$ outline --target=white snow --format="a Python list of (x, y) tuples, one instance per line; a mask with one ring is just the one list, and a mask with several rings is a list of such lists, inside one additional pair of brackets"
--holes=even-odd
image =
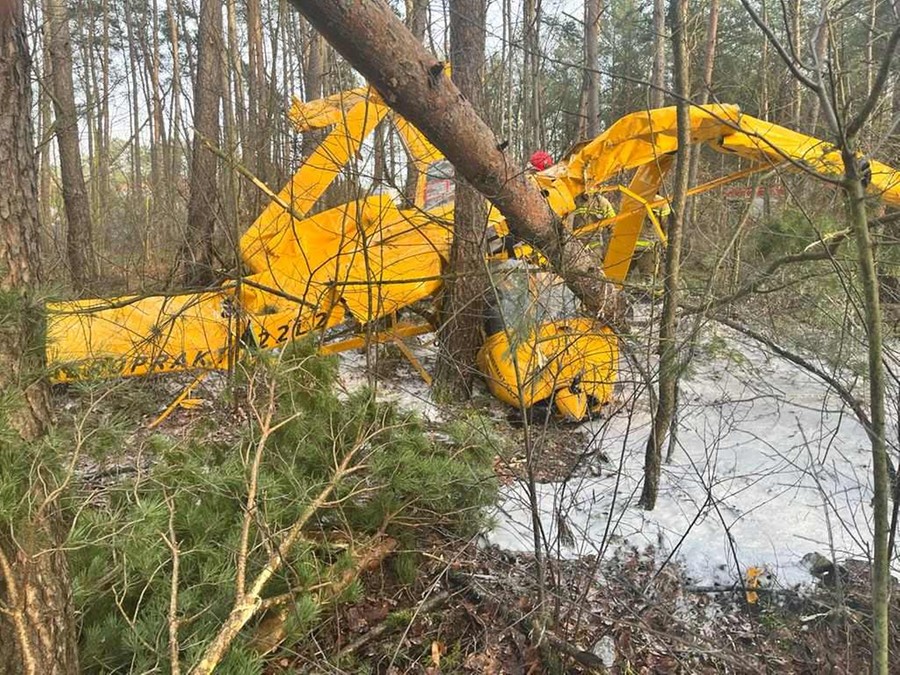
[[(751, 566), (766, 566), (781, 584), (790, 585), (811, 579), (799, 563), (804, 554), (815, 550), (830, 558), (866, 557), (871, 536), (871, 488), (869, 443), (864, 429), (822, 381), (726, 329), (718, 328), (714, 352), (698, 354), (682, 385), (678, 439), (672, 462), (663, 466), (656, 509), (648, 513), (638, 506), (650, 416), (645, 394), (630, 409), (585, 425), (590, 445), (610, 458), (596, 472), (599, 461), (567, 482), (538, 485), (538, 501), (545, 541), (562, 557), (609, 553), (622, 546), (654, 547), (661, 562), (671, 554), (698, 584), (731, 584)], [(532, 551), (533, 541), (526, 485), (518, 481), (503, 489), (489, 542), (507, 550)], [(557, 540), (559, 517), (564, 519), (575, 540), (568, 546)]]
[[(374, 386), (376, 397), (379, 401), (394, 403), (401, 409), (416, 412), (425, 420), (433, 422), (442, 420), (440, 408), (434, 402), (430, 388), (412, 366), (404, 359), (398, 366), (396, 376), (389, 378), (374, 378), (370, 382), (367, 366), (375, 363), (376, 351), (374, 347), (370, 352), (369, 365), (363, 351), (347, 351), (339, 354), (340, 363), (338, 380), (339, 396), (344, 396), (365, 386)], [(404, 341), (427, 372), (433, 372), (436, 352), (433, 342), (434, 336), (429, 334), (418, 338), (408, 338)]]

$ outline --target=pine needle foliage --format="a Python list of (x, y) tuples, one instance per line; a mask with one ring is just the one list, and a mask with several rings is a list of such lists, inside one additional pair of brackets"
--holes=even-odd
[[(252, 463), (262, 432), (270, 391), (274, 392), (273, 432), (266, 441), (259, 468), (257, 510), (250, 529), (246, 574), (249, 581), (261, 570), (284, 535), (333, 476), (335, 466), (351, 451), (361, 468), (340, 482), (325, 506), (309, 520), (297, 544), (264, 590), (264, 598), (287, 594), (289, 644), (298, 644), (314, 629), (325, 605), (358, 600), (363, 590), (353, 571), (366, 546), (380, 537), (392, 536), (407, 550), (425, 535), (472, 535), (483, 523), (483, 509), (494, 500), (496, 490), (488, 452), (469, 443), (467, 448), (435, 440), (415, 416), (376, 402), (369, 391), (360, 391), (342, 400), (332, 390), (337, 371), (336, 360), (315, 355), (311, 345), (298, 344), (258, 361), (256, 369), (244, 375), (251, 421), (239, 445), (195, 439), (177, 443), (157, 442), (154, 466), (134, 479), (106, 488), (104, 498), (81, 510), (75, 520), (70, 541), (76, 605), (81, 617), (81, 661), (87, 672), (153, 672), (170, 670), (169, 622), (173, 572), (172, 543), (178, 548), (177, 606), (179, 657), (183, 668), (195, 663), (230, 611), (236, 595), (236, 573)], [(257, 674), (264, 667), (243, 632), (216, 672)]]

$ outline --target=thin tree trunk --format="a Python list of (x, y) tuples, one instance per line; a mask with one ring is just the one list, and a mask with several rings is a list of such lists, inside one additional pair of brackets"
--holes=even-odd
[[(30, 66), (22, 0), (1, 0), (0, 5), (0, 98), (4, 103), (4, 112), (0, 117), (0, 292), (7, 310), (0, 321), (0, 390), (15, 396), (7, 417), (22, 442), (21, 453), (38, 449), (25, 445), (41, 436), (50, 417), (48, 389), (42, 377), (39, 316), (31, 288), (39, 282), (38, 219), (34, 149), (32, 140)], [(65, 534), (57, 502), (46, 502), (49, 476), (22, 475), (22, 480), (30, 483), (27, 501), (35, 505), (31, 512), (14, 521), (0, 516), (0, 621), (0, 662), (7, 673), (35, 675), (73, 675), (78, 672), (77, 637), (66, 556), (61, 547)], [(39, 471), (38, 457), (33, 467)]]
[(89, 12), (80, 12), (77, 16), (78, 41), (81, 45), (82, 69), (81, 88), (84, 93), (85, 101), (85, 127), (87, 134), (87, 164), (88, 178), (86, 185), (88, 192), (88, 199), (91, 209), (91, 220), (95, 221), (98, 217), (99, 206), (98, 171), (95, 163), (96, 157), (97, 130), (96, 125), (96, 114), (98, 110), (96, 99), (97, 83), (94, 60), (92, 40), (88, 36), (92, 35), (93, 27), (93, 22)]
[[(167, 0), (166, 2), (169, 26), (170, 48), (172, 63), (171, 116), (171, 135), (172, 147), (170, 159), (171, 163), (167, 170), (169, 174), (169, 183), (174, 186), (181, 174), (181, 159), (183, 152), (183, 146), (181, 142), (182, 119), (181, 100), (181, 70), (178, 26), (175, 15), (178, 11), (177, 0)], [(175, 193), (173, 189), (169, 194), (174, 199)]]
[(643, 484), (640, 505), (647, 510), (654, 510), (657, 501), (662, 449), (676, 411), (677, 388), (679, 369), (677, 343), (677, 311), (680, 280), (680, 262), (690, 151), (688, 132), (690, 124), (688, 95), (690, 91), (686, 27), (688, 0), (670, 0), (670, 19), (672, 34), (675, 89), (677, 94), (678, 148), (676, 160), (672, 211), (668, 220), (663, 307), (659, 331), (659, 392), (650, 436), (646, 446)]
[[(792, 7), (792, 25), (791, 32), (792, 46), (795, 53), (799, 54), (803, 53), (801, 37), (802, 23), (802, 0), (794, 0)], [(792, 85), (791, 108), (791, 118), (794, 128), (799, 129), (801, 123), (803, 86), (799, 79), (791, 77)]]
[(870, 0), (868, 34), (866, 42), (866, 93), (873, 89), (874, 84), (876, 61), (874, 55), (874, 45), (877, 35), (876, 31), (877, 23), (877, 18), (878, 0)]
[[(758, 71), (759, 85), (758, 116), (762, 119), (768, 120), (770, 108), (769, 83), (769, 40), (763, 35), (761, 49), (761, 63)], [(768, 8), (766, 0), (762, 0), (761, 5), (761, 14), (764, 22), (768, 25)]]
[(599, 256), (570, 234), (551, 210), (537, 187), (527, 179), (505, 153), (496, 136), (478, 116), (472, 106), (443, 72), (443, 63), (429, 53), (402, 24), (389, 5), (382, 0), (291, 0), (293, 4), (387, 100), (394, 109), (423, 132), (467, 180), (493, 203), (504, 216), (513, 235), (537, 247), (583, 302), (587, 310), (603, 322), (616, 325), (622, 317), (621, 296), (615, 286), (606, 279)]
[(890, 553), (888, 549), (889, 529), (889, 503), (890, 483), (885, 436), (885, 377), (883, 357), (883, 326), (873, 242), (869, 228), (865, 205), (866, 197), (859, 170), (853, 141), (849, 141), (843, 152), (843, 159), (850, 218), (856, 244), (859, 270), (863, 291), (867, 340), (871, 427), (869, 431), (873, 460), (873, 535), (874, 550), (871, 586), (873, 614), (873, 673), (886, 675), (889, 671), (889, 648)]
[(108, 0), (103, 0), (101, 8), (103, 14), (102, 21), (102, 69), (99, 117), (100, 121), (98, 155), (99, 187), (101, 210), (105, 218), (108, 212), (111, 185), (110, 180), (110, 111), (109, 100), (111, 95), (110, 84), (110, 37), (109, 4)]
[(599, 93), (600, 87), (599, 58), (599, 24), (602, 11), (602, 0), (584, 0), (584, 19), (585, 23), (584, 34), (584, 72), (583, 83), (584, 113), (582, 138), (593, 138), (600, 133)]
[[(702, 87), (699, 97), (699, 105), (707, 105), (711, 96), (717, 43), (719, 6), (718, 0), (710, 0), (709, 7), (709, 14), (707, 26)], [(691, 154), (688, 181), (688, 187), (694, 186), (697, 182), (701, 154), (699, 146), (692, 149)], [(696, 217), (696, 199), (691, 199), (688, 222), (694, 224)]]
[(245, 102), (243, 68), (241, 57), (241, 49), (238, 41), (235, 0), (226, 0), (226, 17), (228, 36), (228, 45), (227, 50), (232, 62), (233, 89), (236, 125), (237, 134), (241, 150), (241, 157), (250, 155), (247, 109)]
[(89, 202), (82, 167), (81, 154), (79, 142), (72, 69), (72, 55), (68, 22), (68, 13), (64, 0), (45, 0), (45, 13), (49, 31), (48, 49), (52, 63), (52, 77), (62, 188), (67, 224), (66, 249), (72, 283), (77, 290), (83, 291), (95, 277), (92, 241), (92, 227)]
[[(235, 118), (231, 94), (231, 70), (228, 66), (228, 53), (222, 52), (221, 84), (223, 112), (223, 123), (224, 151), (235, 161), (239, 160)], [(230, 167), (226, 169), (227, 173), (223, 198), (223, 212), (224, 220), (231, 229), (233, 239), (236, 244), (240, 237), (240, 193), (234, 169)], [(236, 260), (240, 261), (240, 256), (236, 255)]]
[[(150, 24), (151, 31), (150, 52), (150, 58), (145, 60), (148, 66), (150, 84), (152, 128), (151, 147), (151, 185), (154, 202), (164, 201), (161, 192), (164, 181), (164, 168), (169, 164), (164, 124), (163, 105), (163, 99), (160, 81), (160, 58), (159, 37), (158, 4), (157, 0), (152, 0), (149, 10), (152, 14)], [(155, 232), (158, 237), (160, 232)]]
[(523, 21), (523, 43), (524, 47), (523, 64), (523, 87), (524, 102), (523, 129), (524, 149), (523, 156), (527, 157), (533, 152), (541, 148), (542, 144), (540, 105), (540, 0), (524, 0)]
[(219, 111), (221, 78), (219, 72), (221, 61), (221, 44), (222, 4), (217, 0), (201, 0), (199, 31), (198, 66), (194, 98), (194, 129), (189, 199), (185, 237), (180, 256), (182, 282), (190, 286), (202, 285), (210, 282), (213, 276), (213, 241), (218, 203), (217, 168), (218, 164), (216, 155), (207, 147), (206, 143), (218, 144), (219, 135)]
[[(248, 87), (248, 108), (250, 120), (250, 153), (245, 159), (252, 158), (251, 164), (257, 176), (265, 182), (271, 180), (269, 168), (271, 163), (269, 154), (267, 102), (269, 97), (264, 59), (262, 18), (260, 0), (247, 0), (247, 21), (249, 66)], [(262, 209), (261, 193), (252, 190), (252, 212)]]
[[(464, 400), (470, 396), (477, 371), (475, 358), (483, 342), (484, 295), (488, 285), (483, 255), (483, 243), (486, 215), (484, 198), (463, 177), (457, 177), (455, 189), (454, 234), (442, 306), (443, 321), (439, 332), (440, 348), (435, 384), (440, 394), (454, 400)], [(450, 0), (450, 58), (454, 68), (452, 77), (460, 92), (478, 112), (482, 109), (483, 101), (486, 0)]]
[[(324, 68), (323, 57), (324, 45), (321, 35), (309, 25), (306, 34), (306, 58), (303, 69), (304, 97), (307, 102), (319, 99), (323, 94), (323, 84)], [(301, 150), (303, 158), (308, 158), (322, 140), (323, 132), (316, 130), (312, 130), (303, 133), (301, 144)]]
[(44, 228), (52, 229), (53, 224), (51, 215), (52, 195), (53, 184), (52, 179), (51, 152), (52, 106), (52, 98), (49, 90), (52, 86), (52, 67), (48, 49), (49, 37), (49, 25), (45, 22), (42, 28), (42, 75), (43, 86), (39, 88), (39, 104), (42, 134), (39, 140), (41, 144), (40, 151), (39, 197), (40, 219)]
[[(814, 40), (813, 57), (815, 70), (820, 72), (824, 70), (824, 65), (828, 44), (828, 6), (829, 0), (821, 0), (820, 18), (816, 30)], [(820, 100), (818, 96), (812, 96), (806, 120), (806, 132), (812, 135), (816, 135), (820, 110)]]
[(145, 210), (144, 197), (143, 172), (141, 139), (141, 127), (139, 113), (139, 99), (137, 75), (138, 69), (138, 61), (132, 25), (132, 12), (128, 6), (124, 20), (128, 43), (130, 79), (126, 79), (126, 86), (130, 81), (130, 90), (131, 128), (132, 136), (131, 143), (132, 165), (132, 201), (135, 207), (134, 223), (140, 227), (143, 221), (143, 214)]
[(649, 100), (650, 108), (659, 108), (665, 104), (665, 82), (666, 60), (665, 0), (653, 0), (653, 54), (651, 74), (651, 87)]
[[(428, 5), (427, 0), (406, 0), (406, 15), (405, 22), (407, 27), (416, 39), (423, 43), (427, 26), (427, 11)], [(419, 170), (412, 161), (408, 161), (404, 186), (404, 198), (409, 205), (415, 201), (417, 187), (419, 179)]]

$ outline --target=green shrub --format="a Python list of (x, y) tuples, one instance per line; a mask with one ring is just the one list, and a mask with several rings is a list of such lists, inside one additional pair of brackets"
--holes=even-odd
[[(472, 442), (462, 445), (432, 441), (416, 417), (375, 401), (369, 391), (360, 391), (341, 401), (332, 390), (337, 371), (336, 360), (314, 355), (310, 345), (298, 344), (263, 359), (258, 370), (243, 374), (249, 404), (264, 417), (271, 378), (275, 381), (274, 431), (265, 446), (259, 471), (257, 515), (250, 532), (247, 578), (252, 579), (265, 563), (285, 528), (295, 522), (331, 478), (335, 463), (354, 450), (363, 466), (336, 487), (327, 506), (308, 521), (305, 534), (265, 589), (266, 597), (295, 592), (287, 626), (295, 642), (315, 628), (323, 599), (309, 588), (336, 578), (354, 564), (350, 552), (330, 543), (338, 533), (345, 540), (364, 543), (369, 536), (383, 532), (411, 545), (430, 531), (468, 536), (482, 524), (482, 509), (495, 498), (490, 452)], [(106, 488), (98, 506), (80, 510), (71, 534), (71, 565), (81, 623), (82, 666), (89, 672), (145, 672), (168, 669), (168, 619), (172, 573), (171, 530), (179, 549), (178, 607), (180, 648), (184, 665), (194, 663), (230, 611), (235, 597), (235, 573), (248, 487), (248, 468), (262, 433), (259, 423), (249, 424), (239, 446), (197, 438), (174, 444), (154, 438), (155, 465), (137, 478)], [(261, 673), (260, 661), (239, 638), (219, 672)], [(353, 581), (327, 602), (354, 602), (363, 594), (360, 582)], [(406, 584), (415, 580), (415, 557), (397, 556)]]

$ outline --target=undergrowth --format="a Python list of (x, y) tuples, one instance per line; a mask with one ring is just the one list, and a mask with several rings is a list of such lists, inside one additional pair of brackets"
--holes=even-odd
[[(337, 366), (335, 359), (313, 355), (311, 346), (293, 345), (276, 357), (263, 355), (244, 376), (248, 422), (237, 444), (197, 433), (180, 440), (155, 438), (152, 467), (127, 480), (102, 488), (102, 497), (74, 494), (71, 507), (74, 519), (69, 543), (75, 602), (80, 618), (81, 663), (86, 672), (145, 672), (170, 670), (170, 620), (177, 619), (179, 660), (184, 668), (196, 662), (232, 609), (237, 589), (236, 580), (252, 463), (264, 432), (267, 413), (272, 415), (259, 463), (257, 503), (246, 548), (246, 578), (251, 581), (269, 560), (288, 529), (333, 478), (335, 466), (352, 452), (356, 471), (339, 482), (327, 502), (307, 522), (298, 541), (264, 589), (264, 598), (283, 597), (277, 605), (287, 646), (301, 648), (327, 607), (356, 600), (360, 593), (358, 561), (379, 542), (395, 542), (389, 563), (400, 581), (413, 584), (417, 575), (417, 543), (426, 537), (471, 536), (483, 526), (483, 508), (494, 500), (496, 490), (485, 433), (464, 434), (456, 427), (434, 435), (413, 415), (376, 401), (367, 389), (340, 400), (333, 390)], [(255, 643), (265, 611), (240, 634), (217, 673), (261, 673), (264, 661)], [(117, 433), (97, 434), (98, 454), (115, 452)], [(178, 558), (178, 578), (173, 577), (174, 550)]]

